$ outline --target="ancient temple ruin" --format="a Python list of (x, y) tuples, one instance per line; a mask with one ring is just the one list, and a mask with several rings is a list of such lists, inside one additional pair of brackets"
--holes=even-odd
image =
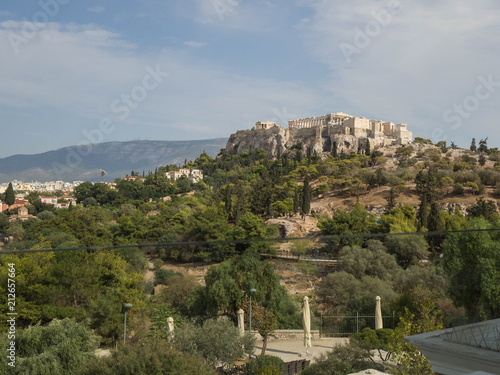
[(256, 123), (255, 128), (248, 130), (241, 130), (230, 136), (225, 151), (239, 153), (246, 150), (261, 148), (266, 150), (271, 157), (276, 156), (277, 149), (284, 150), (299, 142), (305, 150), (310, 148), (318, 152), (331, 152), (334, 148), (339, 152), (359, 152), (366, 148), (368, 142), (371, 148), (413, 143), (413, 133), (407, 129), (407, 124), (379, 121), (351, 115), (339, 112), (317, 117), (312, 117), (288, 121), (288, 128), (283, 128), (273, 121), (261, 121)]

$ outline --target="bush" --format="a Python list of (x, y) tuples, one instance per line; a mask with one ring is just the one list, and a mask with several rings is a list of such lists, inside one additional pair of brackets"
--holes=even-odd
[(453, 193), (459, 195), (463, 195), (464, 193), (464, 188), (462, 184), (460, 183), (455, 183), (453, 187)]
[(158, 297), (160, 301), (171, 304), (174, 307), (178, 308), (183, 307), (187, 299), (191, 293), (198, 285), (194, 278), (189, 276), (185, 276), (180, 274), (175, 274), (172, 276), (168, 277), (164, 284), (165, 284), (166, 282), (167, 286), (164, 290), (163, 289)]
[[(94, 357), (94, 352), (99, 342), (98, 338), (86, 324), (81, 325), (71, 319), (67, 318), (63, 320), (53, 319), (46, 327), (38, 324), (23, 330), (18, 330), (16, 334), (16, 367), (10, 367), (7, 363), (7, 354), (0, 355), (0, 373), (5, 374), (42, 375), (66, 375), (73, 374), (76, 369), (83, 367), (86, 361)], [(0, 338), (0, 346), (7, 349), (9, 341), (5, 333)]]
[(313, 195), (316, 196), (327, 194), (329, 191), (330, 190), (328, 184), (320, 184), (317, 188), (313, 190)]
[(160, 374), (181, 375), (215, 375), (214, 370), (204, 363), (203, 359), (189, 354), (179, 352), (170, 348), (167, 343), (160, 341), (153, 340), (139, 343), (137, 345), (121, 347), (119, 350), (113, 352), (111, 357), (95, 359), (87, 362), (84, 366), (80, 366), (74, 373), (76, 375), (110, 375), (123, 374), (146, 375)]
[(175, 331), (174, 346), (178, 350), (203, 357), (210, 365), (215, 366), (221, 363), (224, 365), (231, 365), (237, 360), (243, 357), (244, 353), (253, 352), (255, 344), (255, 338), (249, 334), (241, 336), (238, 330), (230, 320), (206, 320), (202, 326), (198, 326), (190, 324), (183, 327)]
[(315, 363), (311, 365), (301, 372), (301, 375), (340, 375), (349, 374), (372, 368), (383, 370), (383, 366), (375, 364), (370, 361), (370, 352), (367, 350), (356, 345), (348, 345), (344, 346), (337, 346), (332, 351), (322, 355), (318, 358), (317, 358)]
[(155, 285), (164, 284), (165, 286), (168, 282), (168, 279), (176, 275), (180, 275), (180, 273), (175, 272), (172, 270), (157, 269), (155, 272)]
[(161, 269), (161, 268), (163, 265), (164, 264), (162, 260), (160, 259), (156, 259), (152, 262), (153, 264), (153, 266), (155, 270)]
[(145, 294), (150, 295), (152, 295), (154, 292), (154, 287), (153, 283), (149, 282), (146, 282), (142, 284), (142, 288)]
[(264, 355), (251, 360), (246, 364), (245, 369), (247, 375), (251, 375), (272, 374), (283, 374), (284, 368), (284, 361), (278, 357), (268, 355)]
[(147, 268), (148, 261), (147, 257), (141, 249), (137, 247), (132, 247), (130, 248), (119, 248), (114, 250), (115, 254), (120, 256), (127, 261), (131, 270), (141, 273)]

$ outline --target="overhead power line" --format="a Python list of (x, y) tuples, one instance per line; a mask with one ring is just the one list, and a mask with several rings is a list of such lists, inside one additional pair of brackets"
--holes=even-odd
[(159, 243), (137, 244), (115, 245), (90, 246), (62, 248), (36, 249), (4, 250), (0, 251), (0, 255), (29, 253), (46, 252), (79, 251), (94, 251), (110, 249), (130, 248), (139, 247), (137, 248), (160, 247), (189, 246), (204, 246), (230, 244), (243, 244), (263, 242), (286, 242), (300, 240), (316, 240), (323, 241), (339, 239), (370, 238), (378, 238), (392, 236), (407, 236), (411, 235), (436, 236), (445, 236), (451, 234), (486, 232), (499, 232), (500, 228), (490, 228), (488, 229), (472, 229), (449, 231), (415, 232), (393, 233), (375, 233), (365, 234), (343, 235), (326, 235), (310, 237), (267, 238), (265, 239), (249, 239), (227, 240), (203, 241), (188, 241)]

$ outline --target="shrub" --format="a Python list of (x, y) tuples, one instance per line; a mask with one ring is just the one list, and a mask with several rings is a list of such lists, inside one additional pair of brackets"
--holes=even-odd
[(320, 184), (315, 190), (314, 188), (313, 195), (317, 196), (326, 194), (328, 193), (330, 189), (329, 190), (328, 184)]
[(172, 270), (157, 269), (155, 272), (155, 285), (164, 284), (165, 286), (168, 282), (168, 279), (176, 275), (180, 275), (180, 273), (175, 272)]
[(152, 262), (153, 264), (153, 268), (156, 270), (160, 269), (163, 265), (163, 261), (160, 259), (156, 259)]
[(203, 357), (210, 365), (214, 366), (220, 363), (226, 366), (231, 365), (238, 359), (243, 357), (244, 353), (253, 352), (255, 343), (255, 338), (249, 334), (241, 336), (238, 330), (230, 320), (206, 320), (202, 326), (198, 326), (190, 324), (183, 327), (175, 331), (174, 346), (178, 350)]
[[(0, 357), (0, 373), (5, 374), (42, 375), (66, 375), (73, 374), (75, 369), (82, 367), (88, 359), (94, 358), (94, 352), (100, 340), (86, 324), (81, 325), (71, 319), (67, 318), (63, 320), (53, 319), (46, 327), (38, 324), (23, 330), (18, 330), (16, 334), (16, 367), (9, 367), (6, 353)], [(7, 348), (9, 341), (5, 333), (0, 339), (1, 348)]]
[(458, 195), (462, 195), (464, 192), (464, 188), (462, 184), (460, 183), (455, 183), (453, 187), (453, 193)]
[(246, 374), (249, 375), (274, 374), (283, 374), (284, 368), (284, 361), (278, 357), (268, 355), (264, 355), (251, 360), (245, 365)]
[(356, 345), (348, 345), (344, 346), (337, 346), (332, 351), (322, 355), (316, 359), (316, 362), (301, 372), (301, 375), (329, 375), (333, 374), (340, 375), (349, 374), (372, 368), (383, 370), (383, 366), (375, 364), (370, 361), (370, 352), (367, 350)]
[(183, 375), (215, 375), (214, 370), (204, 363), (203, 359), (189, 354), (179, 352), (169, 347), (167, 343), (157, 340), (138, 343), (137, 345), (121, 347), (119, 350), (113, 352), (111, 357), (95, 359), (87, 362), (85, 366), (81, 366), (75, 370), (74, 375), (109, 375), (124, 374), (145, 375), (160, 374)]

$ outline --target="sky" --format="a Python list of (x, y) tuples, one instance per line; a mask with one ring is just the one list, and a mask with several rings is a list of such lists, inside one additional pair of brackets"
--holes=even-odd
[(87, 0), (4, 1), (0, 7), (0, 113), (1, 157), (17, 154), (33, 154), (72, 145), (110, 141), (151, 140), (188, 140), (226, 137), (240, 129), (250, 129), (257, 121), (272, 120), (286, 127), (288, 120), (337, 112), (397, 123), (406, 123), (416, 136), (455, 143), (468, 148), (472, 138), (487, 139), (489, 147), (500, 147), (499, 121), (500, 117), (500, 2), (492, 0), (463, 1), (459, 0), (352, 0), (348, 1), (306, 0)]

